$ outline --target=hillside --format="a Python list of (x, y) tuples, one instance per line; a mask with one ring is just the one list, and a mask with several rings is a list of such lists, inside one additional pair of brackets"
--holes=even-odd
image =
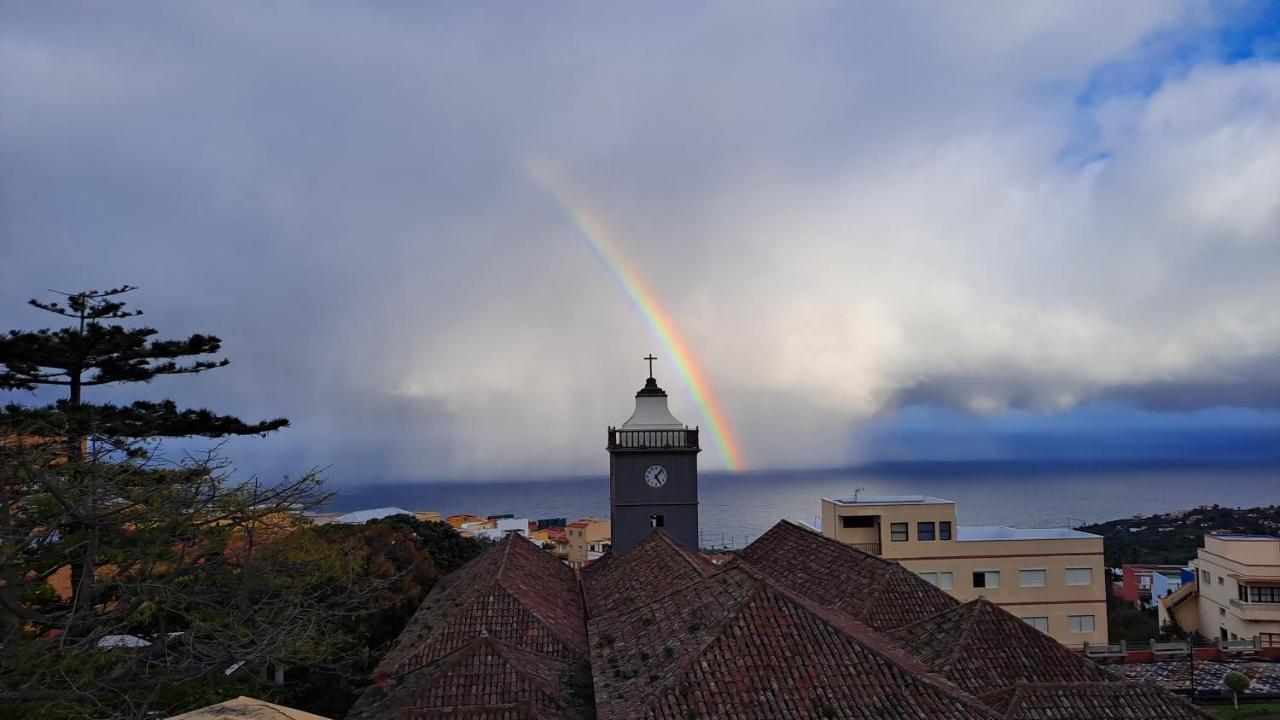
[(1206, 533), (1215, 532), (1280, 535), (1280, 506), (1245, 508), (1230, 508), (1212, 505), (1164, 514), (1134, 517), (1081, 526), (1080, 530), (1101, 535), (1105, 538), (1106, 565), (1113, 567), (1126, 563), (1153, 563), (1184, 564), (1195, 556), (1197, 548), (1202, 547), (1202, 538)]

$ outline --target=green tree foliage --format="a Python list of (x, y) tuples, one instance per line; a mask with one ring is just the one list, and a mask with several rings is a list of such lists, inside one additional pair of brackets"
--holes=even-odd
[(1237, 710), (1239, 709), (1238, 700), (1238, 695), (1246, 690), (1250, 686), (1251, 682), (1249, 677), (1241, 673), (1232, 671), (1225, 674), (1222, 681), (1223, 685), (1232, 692), (1233, 705)]
[(1109, 641), (1114, 642), (1125, 641), (1129, 643), (1144, 643), (1158, 636), (1159, 631), (1157, 618), (1155, 612), (1139, 608), (1129, 601), (1116, 595), (1112, 584), (1109, 580), (1106, 584), (1106, 591), (1108, 614), (1108, 625)]
[(351, 580), (357, 586), (377, 589), (368, 596), (365, 609), (344, 620), (344, 631), (361, 642), (361, 652), (351, 656), (342, 666), (302, 668), (285, 698), (287, 704), (332, 717), (342, 717), (368, 684), (377, 661), (389, 650), (419, 606), (441, 576), (456, 569), (480, 554), (488, 543), (460, 535), (448, 524), (422, 521), (408, 515), (398, 515), (358, 525), (327, 525), (318, 529), (318, 535), (328, 543), (351, 548), (363, 559), (360, 575)]
[(116, 298), (132, 288), (69, 295), (66, 304), (32, 302), (36, 307), (72, 321), (69, 328), (9, 332), (0, 338), (0, 386), (20, 392), (46, 386), (66, 387), (68, 395), (55, 404), (35, 408), (10, 405), (0, 413), (0, 704), (6, 718), (154, 717), (243, 693), (273, 697), (282, 691), (268, 682), (274, 670), (301, 667), (347, 667), (365, 648), (347, 629), (385, 590), (379, 582), (360, 582), (369, 558), (348, 545), (328, 542), (299, 520), (299, 513), (329, 499), (314, 473), (275, 485), (233, 481), (226, 463), (215, 453), (170, 460), (159, 438), (264, 433), (286, 425), (284, 419), (252, 424), (205, 410), (180, 410), (175, 403), (91, 404), (82, 396), (86, 387), (147, 381), (161, 375), (192, 374), (227, 365), (225, 360), (189, 359), (218, 351), (219, 339), (202, 334), (175, 341), (154, 340), (151, 328), (128, 330), (112, 322), (138, 316)]

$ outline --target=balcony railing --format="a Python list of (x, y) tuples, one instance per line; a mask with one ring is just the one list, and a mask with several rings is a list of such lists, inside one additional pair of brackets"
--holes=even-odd
[(1228, 600), (1232, 608), (1236, 610), (1236, 614), (1241, 620), (1274, 621), (1280, 620), (1280, 603), (1264, 602), (1244, 602), (1234, 598)]
[(849, 543), (850, 546), (855, 549), (866, 553), (879, 556), (881, 553), (881, 543)]
[(699, 428), (671, 430), (627, 430), (610, 427), (608, 431), (608, 449), (699, 449)]

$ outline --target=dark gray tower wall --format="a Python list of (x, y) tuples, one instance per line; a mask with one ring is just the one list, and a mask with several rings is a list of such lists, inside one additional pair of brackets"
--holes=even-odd
[[(696, 551), (699, 545), (698, 518), (697, 450), (614, 450), (610, 452), (610, 483), (612, 551), (621, 555), (653, 530), (653, 516), (662, 516), (664, 529), (682, 544)], [(644, 479), (647, 468), (658, 464), (667, 470), (668, 481), (660, 488), (651, 488)]]
[[(697, 456), (699, 449), (697, 429), (688, 429), (668, 411), (666, 394), (651, 376), (636, 396), (636, 410), (628, 421), (616, 428), (609, 428), (611, 541), (613, 554), (621, 555), (654, 530), (654, 519), (660, 516), (663, 529), (688, 548), (696, 551), (699, 546)], [(660, 487), (652, 487), (646, 480), (646, 472), (656, 464), (666, 471), (666, 482)]]

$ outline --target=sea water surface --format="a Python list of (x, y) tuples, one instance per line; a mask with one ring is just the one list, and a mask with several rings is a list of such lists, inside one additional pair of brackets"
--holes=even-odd
[[(850, 496), (860, 487), (863, 495), (931, 495), (956, 501), (958, 524), (1024, 527), (1069, 527), (1091, 522), (1184, 509), (1206, 504), (1240, 507), (1280, 504), (1280, 461), (1213, 461), (1169, 462), (1047, 463), (1007, 462), (899, 463), (840, 469), (736, 472), (704, 472), (699, 475), (700, 521), (704, 547), (742, 547), (784, 517), (817, 526), (821, 497)], [(329, 509), (339, 511), (388, 506), (407, 509), (484, 515), (511, 514), (532, 519), (562, 517), (572, 520), (589, 515), (608, 517), (608, 481), (603, 476), (517, 481), (377, 484), (349, 484), (340, 488)]]

